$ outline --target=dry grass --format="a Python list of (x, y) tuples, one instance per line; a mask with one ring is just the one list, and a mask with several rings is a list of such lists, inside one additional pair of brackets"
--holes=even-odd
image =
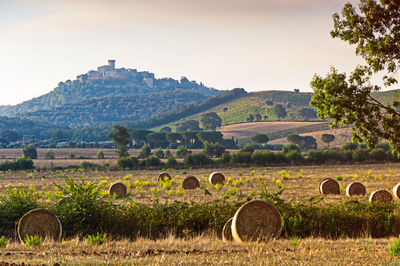
[(224, 138), (231, 138), (232, 136), (236, 138), (248, 138), (253, 136), (259, 133), (266, 134), (283, 130), (300, 127), (313, 125), (323, 124), (327, 122), (295, 122), (281, 121), (277, 122), (276, 121), (272, 122), (260, 122), (242, 123), (223, 126), (217, 130), (224, 134)]
[[(300, 134), (298, 135), (305, 136), (310, 136), (314, 137), (317, 141), (317, 144), (319, 148), (327, 148), (328, 144), (322, 142), (321, 137), (324, 134), (331, 134), (335, 136), (335, 141), (331, 142), (329, 146), (332, 147), (340, 147), (346, 142), (352, 141), (351, 140), (351, 132), (350, 128), (341, 128), (337, 129), (333, 129), (329, 130), (318, 131), (307, 133)], [(281, 144), (285, 145), (289, 143), (286, 138), (279, 138), (281, 139), (276, 139), (269, 142), (267, 143), (270, 144)]]
[(185, 240), (171, 237), (155, 241), (145, 239), (113, 241), (109, 241), (102, 245), (90, 245), (85, 240), (73, 239), (62, 243), (46, 242), (41, 246), (36, 248), (30, 248), (18, 243), (12, 243), (5, 248), (0, 249), (0, 261), (11, 263), (50, 264), (58, 263), (63, 264), (100, 264), (159, 265), (219, 265), (223, 264), (230, 265), (264, 265), (268, 264), (279, 265), (285, 264), (294, 265), (325, 265), (329, 264), (344, 265), (352, 264), (357, 265), (370, 265), (398, 263), (398, 259), (389, 256), (387, 249), (390, 239), (372, 239), (367, 237), (362, 239), (341, 239), (337, 240), (317, 239), (310, 238), (297, 241), (296, 245), (291, 244), (292, 240), (283, 239), (273, 240), (266, 243), (225, 243), (218, 237), (200, 237)]

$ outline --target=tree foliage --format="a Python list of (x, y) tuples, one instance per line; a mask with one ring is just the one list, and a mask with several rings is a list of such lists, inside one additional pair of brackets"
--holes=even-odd
[(335, 140), (335, 136), (331, 134), (322, 134), (321, 139), (323, 142), (328, 144), (328, 149), (329, 147), (330, 142), (334, 141)]
[(268, 136), (264, 134), (258, 134), (254, 135), (252, 138), (251, 136), (252, 141), (254, 141), (256, 143), (261, 143), (259, 144), (266, 143), (270, 140), (269, 139)]
[(274, 106), (273, 111), (275, 115), (279, 118), (283, 118), (287, 116), (287, 114), (286, 109), (282, 106), (284, 105), (278, 104)]
[(128, 146), (130, 142), (130, 136), (127, 129), (124, 127), (117, 125), (114, 126), (114, 131), (111, 132), (108, 136), (109, 138), (113, 140), (117, 147), (117, 153), (119, 158), (124, 158), (129, 156), (129, 151), (128, 153), (129, 148)]
[(23, 151), (24, 158), (36, 159), (38, 158), (37, 151), (37, 150), (35, 146), (36, 145), (30, 144), (26, 146), (25, 146), (22, 151)]
[(400, 66), (400, 2), (391, 0), (360, 0), (358, 9), (348, 2), (344, 7), (341, 15), (333, 14), (334, 28), (331, 32), (332, 38), (338, 38), (355, 46), (356, 54), (362, 57), (365, 61), (365, 65), (356, 67), (354, 71), (348, 75), (332, 68), (325, 78), (315, 75), (311, 83), (314, 93), (311, 104), (317, 108), (319, 119), (331, 118), (331, 128), (347, 125), (351, 125), (353, 141), (365, 142), (370, 146), (375, 146), (381, 138), (387, 140), (400, 156), (400, 114), (399, 110), (400, 104), (396, 94), (392, 103), (386, 104), (374, 98), (373, 92), (381, 90), (381, 86), (372, 84), (371, 78), (374, 74), (382, 73), (383, 88), (397, 83), (396, 75)]
[(214, 130), (222, 125), (222, 120), (220, 116), (217, 113), (213, 112), (209, 112), (202, 115), (200, 120), (205, 130)]

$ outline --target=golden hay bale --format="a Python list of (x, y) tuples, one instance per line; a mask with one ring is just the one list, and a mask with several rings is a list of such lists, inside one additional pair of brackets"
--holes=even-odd
[(199, 187), (200, 187), (200, 185), (199, 181), (196, 177), (192, 176), (187, 176), (182, 182), (182, 187), (186, 190), (190, 190), (195, 189)]
[(219, 172), (214, 172), (210, 174), (209, 179), (209, 183), (213, 185), (219, 184), (223, 184), (225, 180), (225, 176), (221, 173)]
[(386, 204), (390, 204), (391, 203), (393, 198), (389, 191), (383, 190), (377, 190), (373, 192), (372, 192), (369, 198), (369, 201), (372, 202), (378, 202)]
[(117, 182), (113, 184), (112, 184), (109, 190), (110, 195), (116, 194), (118, 199), (119, 198), (124, 197), (127, 193), (127, 188), (125, 184), (121, 182)]
[(346, 195), (352, 197), (350, 196), (355, 196), (359, 195), (360, 196), (364, 196), (366, 193), (366, 189), (364, 185), (362, 183), (358, 182), (354, 182), (350, 184), (349, 184), (346, 189)]
[(323, 194), (321, 190), (321, 185), (324, 181), (329, 180), (335, 180), (331, 178), (326, 178), (322, 180), (319, 185), (318, 190), (320, 194)]
[(400, 186), (400, 183), (396, 184), (393, 188), (393, 194), (395, 198), (400, 199), (400, 188), (399, 190)]
[(35, 209), (26, 213), (18, 222), (17, 232), (20, 240), (23, 244), (26, 236), (32, 236), (36, 235), (42, 237), (43, 239), (47, 238), (52, 239), (56, 241), (60, 241), (62, 234), (62, 226), (57, 216), (50, 211), (43, 209)]
[(166, 179), (171, 180), (172, 178), (171, 174), (167, 172), (164, 172), (160, 173), (158, 177), (158, 181), (165, 181)]
[(282, 219), (278, 210), (271, 204), (262, 200), (253, 200), (240, 207), (233, 217), (231, 228), (233, 239), (238, 242), (249, 241), (264, 241), (271, 238), (279, 236), (282, 228)]
[(336, 180), (329, 178), (328, 178), (321, 182), (319, 189), (321, 194), (325, 195), (328, 194), (340, 194), (340, 188), (338, 183)]
[(231, 226), (232, 228), (232, 223), (233, 217), (226, 222), (223, 228), (222, 235), (223, 241), (226, 242), (231, 241), (233, 240), (232, 231)]

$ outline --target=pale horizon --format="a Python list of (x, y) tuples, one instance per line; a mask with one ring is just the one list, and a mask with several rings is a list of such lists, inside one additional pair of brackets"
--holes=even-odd
[(299, 89), (303, 91), (311, 91), (309, 84), (314, 74), (326, 75), (332, 65), (344, 72), (348, 72), (363, 61), (355, 55), (354, 48), (339, 40), (330, 38), (332, 27), (332, 14), (339, 11), (347, 1), (341, 0), (229, 0), (212, 1), (176, 0), (165, 1), (157, 0), (120, 0), (58, 1), (40, 0), (36, 1), (18, 0), (12, 2), (0, 0), (0, 15), (1, 29), (0, 55), (3, 61), (0, 66), (2, 93), (0, 105), (13, 105), (47, 93), (54, 89), (58, 83), (69, 79), (74, 80), (76, 76), (106, 64), (108, 59), (116, 59), (116, 66), (152, 72), (157, 78), (166, 77), (178, 79), (182, 76), (219, 90), (228, 90), (239, 87), (247, 91)]

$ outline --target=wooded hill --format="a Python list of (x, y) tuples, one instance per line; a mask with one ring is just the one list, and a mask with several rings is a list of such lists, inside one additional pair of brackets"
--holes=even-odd
[(194, 81), (190, 81), (184, 77), (180, 81), (169, 78), (155, 79), (153, 73), (132, 71), (132, 74), (127, 74), (122, 77), (108, 77), (60, 82), (56, 88), (49, 93), (14, 106), (0, 106), (0, 115), (12, 117), (23, 117), (38, 121), (44, 121), (73, 128), (96, 125), (113, 122), (119, 122), (123, 120), (135, 120), (147, 118), (175, 109), (188, 103), (199, 101), (223, 92), (205, 86)]

